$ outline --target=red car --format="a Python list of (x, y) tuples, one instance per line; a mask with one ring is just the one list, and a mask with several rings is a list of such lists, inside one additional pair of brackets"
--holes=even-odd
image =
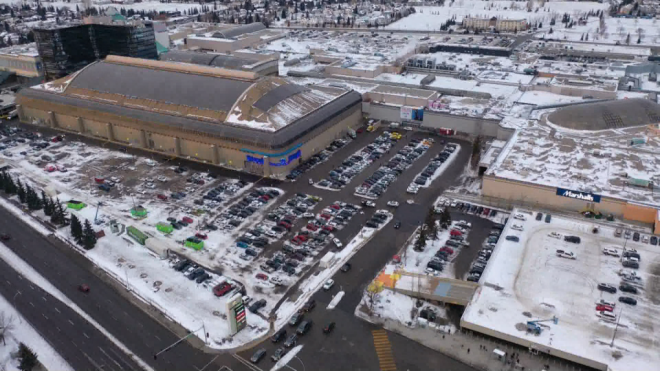
[(330, 226), (331, 225), (327, 225), (323, 227), (323, 229), (329, 231), (329, 232), (333, 232), (334, 231), (334, 227)]
[(333, 205), (330, 205), (330, 208), (337, 210), (340, 210), (340, 206), (335, 204), (331, 204)]
[(456, 230), (452, 230), (450, 233), (451, 236), (462, 236), (462, 233), (460, 231)]
[(166, 196), (162, 194), (158, 194), (157, 197), (158, 199), (163, 200), (167, 200), (167, 196)]
[(288, 230), (292, 229), (291, 228), (291, 224), (288, 223), (283, 221), (280, 221), (278, 224), (278, 225), (283, 227), (287, 229)]
[(454, 253), (454, 250), (451, 248), (447, 246), (446, 245), (438, 251), (442, 251), (446, 252), (451, 255), (452, 254)]
[(183, 217), (182, 219), (185, 223), (190, 224), (192, 224), (194, 222), (192, 218), (188, 217)]
[(299, 235), (295, 237), (297, 239), (303, 242), (307, 241), (308, 237), (304, 235)]
[(267, 279), (268, 281), (268, 276), (266, 274), (262, 273), (258, 273), (255, 277), (258, 279), (266, 281)]
[(11, 240), (9, 239), (11, 238), (9, 234), (1, 234), (0, 236), (0, 240), (5, 241)]
[(202, 233), (197, 233), (194, 235), (198, 238), (203, 239), (201, 240), (206, 240), (208, 238), (206, 234)]
[(310, 223), (306, 226), (308, 230), (315, 231), (319, 228), (317, 226), (311, 223)]
[(613, 307), (606, 305), (600, 304), (602, 305), (597, 305), (596, 310), (600, 312), (600, 311), (604, 311), (611, 312), (613, 311)]
[(86, 284), (81, 284), (80, 286), (79, 284), (78, 290), (82, 292), (87, 293), (90, 291), (90, 287)]
[(270, 196), (266, 195), (264, 195), (260, 196), (261, 199), (265, 201), (269, 201), (270, 200)]
[(490, 211), (490, 209), (488, 208), (484, 208), (483, 213), (483, 215), (487, 215), (485, 216), (489, 215)]
[(356, 133), (360, 134), (364, 132), (365, 129), (362, 127), (361, 127), (357, 129), (356, 132)]
[(51, 165), (49, 165), (45, 167), (45, 170), (48, 172), (54, 172), (56, 169), (56, 167)]
[(219, 297), (223, 296), (229, 292), (232, 288), (232, 285), (228, 283), (223, 283), (218, 285), (213, 288), (214, 295)]
[(323, 214), (319, 215), (323, 218), (327, 220), (331, 219), (332, 217), (331, 215), (324, 213)]
[(289, 241), (293, 244), (297, 246), (299, 246), (301, 243), (301, 241), (296, 238), (293, 238)]

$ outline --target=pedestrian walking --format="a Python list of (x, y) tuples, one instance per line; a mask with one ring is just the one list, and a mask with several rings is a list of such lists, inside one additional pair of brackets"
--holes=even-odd
[(467, 351), (468, 355), (470, 352), (470, 348), (468, 348)]

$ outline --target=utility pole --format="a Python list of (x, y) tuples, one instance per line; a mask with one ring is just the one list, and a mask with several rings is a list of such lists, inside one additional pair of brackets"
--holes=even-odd
[(619, 322), (620, 322), (623, 309), (624, 308), (622, 308), (619, 314), (619, 317), (616, 323), (615, 329), (613, 333), (612, 340), (610, 346), (611, 347), (613, 347), (616, 334), (619, 326)]

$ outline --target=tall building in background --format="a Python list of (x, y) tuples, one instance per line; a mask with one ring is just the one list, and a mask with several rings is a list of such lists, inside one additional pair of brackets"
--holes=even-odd
[(157, 53), (154, 30), (151, 23), (138, 23), (140, 24), (120, 25), (86, 24), (81, 25), (36, 29), (34, 31), (38, 52), (43, 62), (44, 72), (47, 80), (55, 79), (68, 75), (97, 60), (102, 59), (111, 54), (116, 55), (147, 59), (157, 59)]

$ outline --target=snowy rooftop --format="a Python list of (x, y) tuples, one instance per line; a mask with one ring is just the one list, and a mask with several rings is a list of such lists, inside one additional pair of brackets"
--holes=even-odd
[[(642, 126), (595, 131), (583, 131), (563, 128), (556, 123), (548, 123), (545, 113), (539, 122), (523, 120), (517, 123), (519, 129), (502, 151), (497, 160), (488, 170), (486, 174), (498, 177), (548, 186), (587, 191), (605, 196), (654, 205), (660, 205), (660, 196), (649, 188), (635, 187), (627, 184), (631, 178), (660, 181), (658, 169), (660, 162), (660, 139), (648, 135), (647, 126)], [(645, 143), (632, 146), (630, 143), (633, 138), (644, 138)]]
[[(618, 302), (617, 297), (622, 294), (610, 294), (597, 289), (597, 284), (603, 282), (618, 286), (622, 266), (618, 258), (603, 255), (602, 248), (613, 248), (621, 252), (624, 239), (614, 237), (614, 227), (601, 226), (599, 234), (592, 234), (593, 225), (590, 221), (569, 219), (553, 216), (550, 224), (534, 220), (533, 213), (526, 213), (527, 221), (514, 221), (525, 229), (520, 232), (511, 230), (511, 222), (503, 232), (502, 236), (517, 235), (521, 242), (514, 242), (501, 238), (480, 280), (481, 287), (466, 310), (461, 321), (461, 326), (481, 331), (485, 328), (507, 337), (524, 346), (530, 346), (544, 352), (567, 359), (579, 357), (582, 364), (607, 365), (614, 371), (655, 371), (660, 360), (660, 344), (654, 322), (660, 310), (654, 291), (641, 289), (640, 295), (623, 294), (635, 297), (639, 301), (636, 307)], [(655, 278), (652, 262), (660, 258), (653, 246), (628, 240), (627, 247), (637, 249), (641, 257), (638, 285), (652, 286)], [(615, 335), (615, 324), (598, 318), (595, 306), (600, 299), (616, 303), (614, 313), (620, 321)], [(581, 244), (574, 244), (549, 236), (550, 232), (580, 236)], [(544, 320), (539, 325), (542, 329), (539, 336), (527, 331), (527, 321)], [(556, 256), (557, 248), (576, 254), (576, 260)], [(558, 317), (557, 325), (549, 320)]]
[(0, 50), (0, 55), (24, 56), (27, 57), (37, 57), (39, 56), (38, 52), (36, 48), (36, 43), (31, 43), (27, 44), (13, 46), (2, 48)]

